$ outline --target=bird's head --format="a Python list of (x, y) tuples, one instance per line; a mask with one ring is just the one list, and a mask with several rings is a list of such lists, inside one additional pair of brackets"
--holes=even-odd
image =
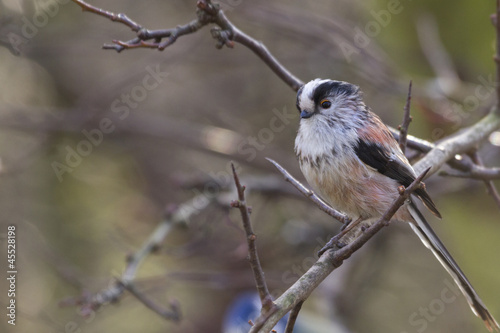
[(306, 119), (320, 115), (324, 117), (342, 117), (340, 113), (345, 112), (349, 113), (356, 110), (358, 105), (361, 101), (361, 93), (358, 86), (343, 81), (315, 79), (307, 83), (300, 88), (297, 94), (297, 101), (296, 103), (301, 119)]

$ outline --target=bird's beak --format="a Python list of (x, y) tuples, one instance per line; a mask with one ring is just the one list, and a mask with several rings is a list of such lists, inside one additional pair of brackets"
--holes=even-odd
[(300, 114), (300, 118), (304, 119), (305, 118), (309, 118), (315, 113), (313, 112), (309, 112), (305, 110), (302, 110)]

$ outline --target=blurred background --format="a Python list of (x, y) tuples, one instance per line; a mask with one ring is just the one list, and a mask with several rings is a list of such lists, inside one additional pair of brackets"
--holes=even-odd
[[(260, 256), (271, 292), (277, 297), (316, 261), (316, 251), (337, 232), (340, 224), (328, 217), (286, 183), (265, 157), (271, 157), (303, 181), (292, 149), (299, 118), (295, 108), (295, 93), (271, 72), (253, 53), (241, 45), (217, 50), (208, 28), (182, 38), (163, 52), (146, 49), (116, 51), (102, 50), (102, 45), (115, 39), (128, 40), (136, 36), (125, 26), (86, 12), (68, 0), (0, 0), (0, 199), (2, 247), (1, 268), (6, 273), (7, 226), (16, 225), (17, 243), (16, 327), (9, 325), (4, 313), (0, 322), (1, 332), (222, 332), (240, 332), (230, 325), (239, 303), (255, 289), (252, 274), (246, 259), (246, 243), (238, 211), (227, 207), (236, 194), (232, 192), (230, 160), (236, 163), (247, 192)], [(433, 142), (481, 119), (494, 102), (494, 31), (490, 19), (494, 1), (384, 1), (220, 1), (222, 5), (229, 19), (245, 32), (263, 42), (288, 69), (304, 81), (319, 77), (350, 81), (362, 87), (367, 104), (394, 128), (401, 122), (409, 81), (413, 79), (413, 90), (411, 134)], [(482, 322), (472, 314), (463, 296), (454, 288), (450, 277), (406, 225), (390, 225), (328, 277), (304, 304), (296, 332), (486, 332)], [(435, 175), (426, 184), (445, 219), (428, 218), (495, 317), (500, 319), (500, 212), (482, 182)], [(179, 324), (163, 319), (125, 291), (118, 301), (82, 315), (80, 306), (60, 306), (108, 288), (125, 269), (127, 256), (137, 251), (166, 215), (182, 206), (187, 221), (174, 224), (156, 253), (146, 258), (137, 272), (136, 289), (164, 308), (176, 299), (184, 316)], [(122, 12), (149, 29), (171, 28), (195, 18), (196, 1), (165, 1), (99, 0), (91, 3), (113, 12)], [(479, 152), (487, 166), (500, 166), (500, 133), (495, 133)], [(6, 279), (0, 279), (0, 305), (5, 313), (8, 300)]]

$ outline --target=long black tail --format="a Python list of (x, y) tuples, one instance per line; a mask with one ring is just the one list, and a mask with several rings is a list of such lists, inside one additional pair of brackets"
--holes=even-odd
[(414, 223), (410, 223), (411, 227), (421, 240), (433, 253), (439, 261), (452, 277), (464, 295), (472, 310), (475, 314), (483, 320), (487, 328), (491, 332), (494, 330), (500, 332), (500, 327), (499, 325), (490, 313), (465, 275), (445, 247), (413, 202), (408, 205), (409, 211), (417, 223), (416, 226)]

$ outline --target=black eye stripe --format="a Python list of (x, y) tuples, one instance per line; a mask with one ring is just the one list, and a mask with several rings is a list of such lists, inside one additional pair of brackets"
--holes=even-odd
[(327, 96), (336, 95), (344, 95), (349, 96), (357, 93), (359, 89), (357, 86), (346, 82), (330, 80), (319, 85), (315, 89), (312, 98), (315, 104), (318, 105), (322, 99), (323, 99)]

